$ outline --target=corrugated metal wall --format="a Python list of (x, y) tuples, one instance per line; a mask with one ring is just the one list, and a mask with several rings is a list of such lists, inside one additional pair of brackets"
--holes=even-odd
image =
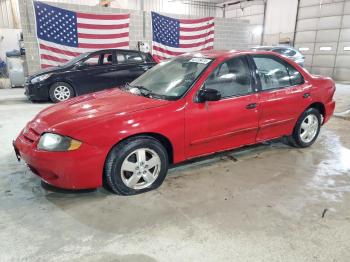
[(312, 73), (330, 76), (337, 80), (350, 81), (350, 1), (330, 0), (301, 0), (299, 10), (299, 14), (297, 26), (296, 45), (306, 57), (306, 66)]

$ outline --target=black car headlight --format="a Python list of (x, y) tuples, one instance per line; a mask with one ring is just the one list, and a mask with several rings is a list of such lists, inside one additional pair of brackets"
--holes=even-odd
[(44, 133), (40, 138), (37, 148), (40, 150), (51, 151), (72, 151), (78, 149), (82, 144), (82, 142), (71, 138), (70, 137), (62, 136), (58, 134), (52, 133)]
[(31, 83), (33, 84), (44, 81), (45, 80), (51, 76), (50, 72), (49, 74), (45, 74), (35, 77), (32, 79), (31, 78)]

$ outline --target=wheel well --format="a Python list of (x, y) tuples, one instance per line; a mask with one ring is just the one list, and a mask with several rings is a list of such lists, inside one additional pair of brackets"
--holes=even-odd
[(125, 138), (119, 141), (118, 144), (123, 141), (130, 138), (140, 136), (148, 136), (153, 138), (159, 141), (165, 148), (167, 152), (169, 160), (169, 164), (172, 164), (173, 162), (173, 147), (169, 139), (163, 135), (162, 135), (158, 133), (139, 133)]
[(323, 117), (325, 117), (325, 107), (322, 103), (318, 102), (316, 102), (312, 104), (307, 108), (312, 108), (316, 109), (320, 112)]

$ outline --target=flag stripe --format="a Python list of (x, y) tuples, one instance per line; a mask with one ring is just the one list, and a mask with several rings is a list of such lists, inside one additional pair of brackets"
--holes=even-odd
[(79, 55), (82, 53), (77, 52), (73, 52), (66, 50), (58, 48), (52, 47), (54, 46), (50, 46), (43, 44), (39, 44), (40, 49), (45, 50), (47, 50), (51, 52), (74, 57)]
[(201, 49), (196, 48), (198, 47), (186, 48), (170, 48), (167, 46), (163, 45), (159, 43), (154, 42), (153, 45), (153, 49), (159, 51), (163, 52), (167, 54), (175, 56), (183, 54), (183, 53), (192, 52), (198, 51), (208, 47), (213, 47), (213, 42), (210, 42), (204, 45), (203, 44)]
[(129, 38), (127, 37), (121, 37), (123, 38), (105, 39), (87, 38), (79, 38), (79, 45), (84, 44), (115, 44), (124, 43), (128, 43)]
[(41, 56), (42, 54), (46, 55), (53, 56), (57, 58), (63, 59), (67, 59), (69, 60), (75, 57), (80, 54), (75, 53), (75, 55), (71, 55), (63, 54), (59, 52), (54, 52), (43, 49), (41, 49)]
[(214, 41), (214, 39), (212, 38), (210, 39), (209, 39), (202, 41), (198, 43), (182, 44), (179, 45), (181, 49), (182, 48), (186, 48), (199, 47), (205, 45), (209, 43), (213, 43)]
[(205, 26), (209, 25), (213, 25), (214, 20), (210, 22), (197, 23), (191, 24), (186, 24), (180, 23), (180, 27), (183, 28), (196, 28)]
[(83, 24), (90, 24), (107, 25), (116, 25), (125, 24), (129, 24), (129, 19), (117, 20), (99, 20), (93, 19), (77, 18), (77, 22)]
[(69, 61), (69, 60), (62, 58), (58, 58), (58, 57), (45, 54), (41, 54), (41, 59), (49, 60), (61, 63), (65, 63), (65, 62)]
[(214, 24), (210, 24), (208, 25), (202, 26), (190, 28), (180, 27), (180, 32), (191, 32), (201, 30), (213, 29), (214, 28)]
[(129, 46), (129, 42), (119, 42), (121, 43), (104, 44), (99, 44), (83, 43), (79, 43), (79, 47), (82, 48), (93, 48), (97, 49), (114, 48), (125, 48)]
[(79, 28), (94, 29), (104, 29), (102, 30), (111, 29), (115, 29), (128, 28), (129, 26), (129, 24), (125, 24), (109, 25), (90, 24), (83, 23), (77, 23), (77, 24)]
[(188, 31), (190, 32), (182, 31), (180, 33), (180, 37), (185, 36), (196, 36), (201, 35), (207, 33), (211, 31), (213, 31), (213, 35), (214, 33), (214, 28), (210, 29), (195, 31)]
[(210, 31), (208, 32), (195, 35), (180, 35), (180, 41), (183, 40), (194, 40), (200, 38), (208, 37), (212, 35), (214, 35), (214, 31)]
[(81, 38), (90, 39), (109, 39), (120, 38), (129, 37), (129, 32), (125, 32), (117, 34), (107, 34), (99, 35), (95, 34), (81, 33), (78, 32), (78, 36), (80, 40)]
[(101, 20), (115, 20), (128, 19), (130, 15), (128, 14), (123, 14), (113, 15), (105, 14), (101, 15), (97, 14), (81, 13), (77, 13), (77, 17), (80, 18), (92, 19)]
[(126, 28), (118, 29), (112, 29), (106, 30), (102, 29), (94, 29), (78, 28), (78, 33), (94, 34), (97, 35), (101, 36), (111, 34), (116, 34), (129, 32), (129, 28), (127, 26)]
[(178, 20), (181, 22), (179, 23), (188, 24), (192, 24), (206, 22), (213, 20), (214, 20), (214, 17), (205, 17), (207, 18), (195, 19), (182, 19)]
[(210, 37), (205, 37), (196, 39), (188, 40), (181, 40), (179, 41), (179, 45), (184, 44), (189, 44), (203, 42), (209, 39), (211, 39), (214, 37), (212, 36), (208, 36)]

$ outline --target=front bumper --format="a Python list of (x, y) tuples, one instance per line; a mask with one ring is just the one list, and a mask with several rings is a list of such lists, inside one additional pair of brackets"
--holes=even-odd
[(25, 84), (25, 94), (29, 100), (34, 101), (48, 101), (49, 99), (49, 90), (50, 86), (48, 83), (42, 82), (34, 84), (31, 84), (33, 83), (27, 81)]
[(24, 160), (31, 171), (47, 183), (56, 187), (67, 189), (85, 189), (96, 188), (102, 186), (102, 178), (105, 159), (108, 151), (105, 149), (89, 145), (85, 143), (77, 150), (65, 152), (54, 152), (42, 151), (37, 149), (37, 142), (32, 139), (33, 136), (24, 135), (23, 130), (13, 143), (13, 144), (17, 158)]

